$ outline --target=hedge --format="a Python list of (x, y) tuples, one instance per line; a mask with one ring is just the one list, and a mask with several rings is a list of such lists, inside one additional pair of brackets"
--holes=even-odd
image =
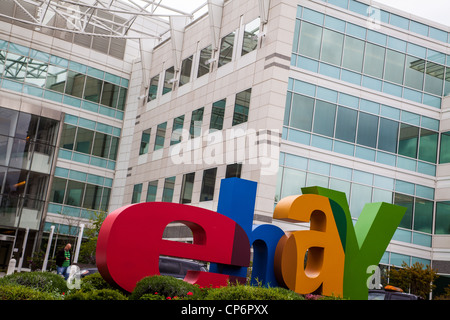
[(5, 285), (0, 285), (0, 300), (55, 300), (62, 299), (62, 296), (58, 296), (54, 294), (47, 292), (43, 292), (33, 288), (15, 284), (9, 284)]
[(41, 291), (42, 292), (61, 294), (68, 290), (66, 282), (62, 276), (49, 272), (41, 272), (37, 271), (35, 272), (28, 272), (16, 273), (9, 275), (7, 275), (0, 279), (0, 286), (9, 285), (19, 285)]
[(156, 275), (143, 278), (137, 283), (135, 288), (129, 298), (131, 300), (137, 300), (141, 299), (149, 300), (152, 295), (159, 296), (154, 299), (173, 299), (171, 298), (180, 299), (198, 299), (203, 297), (203, 291), (197, 286), (176, 278), (169, 276)]

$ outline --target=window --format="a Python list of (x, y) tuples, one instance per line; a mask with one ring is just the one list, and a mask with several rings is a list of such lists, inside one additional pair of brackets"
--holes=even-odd
[(366, 43), (365, 57), (364, 62), (364, 73), (371, 76), (378, 78), (383, 78), (385, 52), (385, 48), (370, 43)]
[(397, 205), (401, 206), (406, 208), (406, 211), (401, 222), (400, 221), (399, 227), (408, 229), (412, 229), (412, 222), (414, 206), (414, 198), (410, 196), (396, 193), (394, 196), (394, 204)]
[(445, 71), (445, 67), (441, 65), (431, 62), (427, 62), (426, 66), (425, 81), (425, 85), (424, 89), (426, 92), (440, 96), (442, 96), (443, 92), (444, 79)]
[(84, 93), (84, 99), (94, 102), (99, 102), (102, 90), (102, 80), (101, 80), (87, 76), (86, 79), (86, 83)]
[(355, 142), (357, 122), (357, 112), (358, 111), (343, 107), (338, 107), (338, 113), (336, 123), (336, 127), (335, 138), (354, 143)]
[(322, 28), (316, 26), (309, 23), (303, 22), (301, 25), (300, 37), (299, 54), (315, 59), (319, 59), (320, 49), (322, 37)]
[(435, 234), (441, 234), (449, 235), (450, 233), (450, 202), (437, 202), (436, 207), (435, 229)]
[(421, 128), (420, 133), (419, 152), (418, 159), (429, 162), (436, 163), (437, 157), (438, 137), (438, 133), (425, 129)]
[(411, 56), (406, 56), (405, 80), (405, 85), (412, 88), (419, 90), (423, 90), (425, 64), (424, 60)]
[(202, 107), (192, 112), (190, 126), (190, 137), (192, 138), (199, 137), (201, 134), (201, 129), (202, 125), (204, 108)]
[(174, 189), (175, 181), (175, 177), (170, 177), (165, 179), (163, 191), (162, 200), (164, 202), (172, 202)]
[(311, 131), (312, 127), (313, 112), (314, 106), (314, 99), (301, 95), (293, 94), (292, 107), (291, 113), (290, 126), (302, 130)]
[(77, 97), (81, 98), (83, 95), (83, 88), (84, 90), (86, 76), (82, 74), (72, 71), (69, 70), (66, 83), (65, 92), (67, 94)]
[(241, 176), (242, 164), (240, 163), (237, 163), (228, 165), (227, 164), (225, 178), (230, 178), (235, 177), (240, 178)]
[(346, 36), (345, 39), (343, 58), (343, 62), (342, 67), (358, 72), (362, 72), (363, 59), (364, 55), (364, 41), (362, 41), (352, 37)]
[[(65, 83), (67, 79), (67, 69), (51, 65), (49, 65), (47, 71), (47, 75), (46, 79), (45, 88), (53, 90), (59, 92), (64, 93)], [(90, 89), (94, 92), (99, 93), (96, 95), (97, 99), (101, 91), (101, 88), (95, 87)], [(89, 84), (94, 84), (98, 80), (89, 77)], [(22, 77), (26, 76), (21, 74), (22, 70), (18, 70), (16, 77), (24, 78)], [(21, 66), (23, 67), (23, 71), (26, 70), (26, 66)], [(8, 59), (12, 56), (9, 52)], [(21, 63), (18, 61), (19, 65)], [(25, 62), (26, 64), (26, 59)]]
[(211, 45), (200, 51), (199, 64), (197, 73), (197, 77), (200, 77), (210, 72), (210, 64), (209, 62), (212, 57), (212, 49)]
[(260, 28), (260, 20), (261, 19), (257, 18), (246, 25), (244, 29), (243, 44), (241, 54), (242, 56), (256, 49), (258, 42), (258, 36)]
[(216, 178), (217, 168), (214, 168), (210, 169), (204, 170), (201, 190), (200, 201), (208, 201), (213, 200), (214, 194), (215, 182)]
[(183, 175), (183, 179), (181, 188), (180, 203), (184, 204), (187, 203), (191, 203), (192, 199), (193, 186), (194, 184), (195, 173), (188, 173)]
[(318, 100), (316, 102), (314, 117), (314, 125), (313, 132), (324, 135), (329, 137), (333, 137), (334, 131), (335, 120), (336, 110), (336, 105)]
[(151, 128), (144, 130), (142, 133), (140, 147), (139, 151), (139, 155), (142, 155), (148, 153), (150, 138), (151, 132)]
[(380, 118), (380, 127), (378, 137), (378, 149), (394, 153), (398, 152), (397, 151), (397, 146), (398, 136), (399, 124), (398, 122), (382, 118)]
[(248, 118), (250, 101), (251, 95), (251, 89), (247, 89), (247, 90), (241, 92), (237, 94), (236, 95), (235, 105), (232, 124), (234, 126), (242, 123), (247, 122)]
[(115, 108), (117, 103), (120, 89), (120, 87), (110, 83), (106, 82), (104, 82), (103, 87), (101, 99), (101, 104), (111, 107)]
[(60, 147), (66, 149), (73, 150), (74, 146), (74, 143), (76, 135), (76, 127), (68, 124), (64, 124), (60, 139)]
[(66, 184), (66, 180), (64, 179), (59, 178), (55, 177), (53, 180), (52, 184), (52, 188), (50, 197), (50, 201), (55, 203), (59, 203), (62, 204), (64, 200), (65, 190)]
[(67, 184), (67, 189), (66, 193), (65, 204), (72, 206), (79, 207), (81, 206), (84, 193), (85, 184), (81, 182), (69, 180)]
[(360, 112), (359, 117), (358, 130), (357, 139), (357, 143), (366, 146), (370, 147), (375, 148), (376, 146), (378, 131), (378, 117), (376, 116)]
[(210, 124), (209, 130), (222, 130), (223, 126), (224, 115), (225, 111), (226, 99), (223, 99), (213, 103)]
[(157, 130), (155, 140), (154, 150), (158, 150), (163, 148), (164, 147), (164, 143), (166, 130), (167, 122), (163, 122), (165, 123), (160, 124), (157, 126)]
[(220, 67), (230, 62), (231, 62), (233, 53), (235, 34), (235, 32), (232, 32), (222, 38), (220, 48), (218, 66)]
[(146, 202), (153, 202), (156, 200), (157, 188), (158, 184), (158, 180), (153, 180), (155, 181), (150, 181), (148, 184), (147, 194), (146, 198)]
[(83, 206), (81, 207), (88, 209), (97, 209), (100, 207), (100, 203), (102, 195), (102, 191), (103, 187), (97, 185), (87, 184), (86, 185), (86, 189), (85, 196), (83, 202)]
[(441, 134), (440, 156), (439, 163), (450, 163), (450, 132), (446, 132)]
[(405, 55), (401, 53), (388, 49), (387, 48), (386, 56), (385, 75), (384, 79), (393, 82), (397, 84), (403, 84), (404, 67), (405, 61)]
[(83, 153), (89, 154), (91, 153), (92, 143), (93, 143), (94, 131), (79, 127), (77, 131), (77, 134), (75, 144), (75, 151), (77, 151)]
[(158, 87), (159, 79), (159, 74), (155, 76), (150, 80), (150, 83), (148, 95), (148, 101), (155, 100), (157, 96)]
[(178, 143), (181, 142), (182, 136), (182, 132), (184, 121), (184, 115), (183, 115), (176, 118), (174, 118), (173, 122), (172, 133), (171, 138), (170, 145), (173, 145)]
[(343, 43), (344, 38), (343, 34), (339, 33), (327, 29), (323, 29), (323, 42), (321, 56), (321, 61), (327, 62), (331, 64), (340, 66), (342, 57)]
[(143, 183), (134, 185), (133, 190), (131, 203), (139, 203), (141, 198), (142, 188), (142, 184)]
[(417, 198), (415, 199), (414, 222), (414, 230), (423, 232), (428, 233), (432, 233), (433, 210), (433, 202), (426, 200)]
[(95, 132), (95, 134), (93, 144), (92, 155), (100, 157), (107, 158), (109, 154), (110, 145), (111, 141), (111, 136), (99, 132)]
[(419, 128), (417, 127), (402, 123), (400, 129), (399, 147), (398, 154), (409, 157), (413, 158), (417, 158), (417, 149), (419, 132)]
[(193, 56), (190, 56), (182, 61), (180, 77), (179, 85), (180, 87), (185, 84), (189, 82), (190, 80), (192, 66)]
[(169, 67), (165, 72), (163, 88), (163, 92), (162, 93), (163, 95), (167, 93), (172, 91), (172, 85), (174, 77), (174, 67)]

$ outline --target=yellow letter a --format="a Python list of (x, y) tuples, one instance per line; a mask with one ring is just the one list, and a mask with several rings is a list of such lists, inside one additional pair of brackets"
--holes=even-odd
[[(297, 196), (290, 196), (283, 199), (275, 206), (274, 215), (275, 219), (294, 222), (310, 222), (310, 230), (288, 232), (280, 241), (276, 249), (275, 264), (275, 273), (279, 283), (300, 294), (316, 293), (328, 296), (342, 296), (345, 255), (329, 199), (323, 196), (311, 194)], [(307, 258), (305, 267), (305, 257), (307, 253)]]

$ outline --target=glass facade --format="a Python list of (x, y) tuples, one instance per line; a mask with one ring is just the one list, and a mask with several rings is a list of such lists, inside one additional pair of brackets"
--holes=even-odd
[(50, 202), (48, 212), (56, 214), (61, 214), (72, 217), (90, 219), (93, 211), (100, 211), (104, 212), (108, 210), (112, 184), (112, 179), (75, 170), (70, 170), (65, 168), (57, 167), (50, 192)]
[(450, 60), (445, 53), (426, 48), (352, 23), (329, 16), (307, 8), (299, 7), (296, 22), (291, 65), (355, 84), (364, 87), (437, 108), (441, 107), (442, 96), (446, 96), (450, 91), (450, 84), (447, 76), (450, 72)]
[(128, 87), (128, 80), (86, 65), (15, 44), (0, 40), (0, 84), (2, 88), (50, 100), (97, 113), (110, 117), (122, 120), (124, 111)]
[(56, 146), (60, 123), (59, 121), (31, 114), (4, 108), (0, 108), (0, 228), (28, 228), (34, 230), (38, 230), (40, 226), (52, 169), (55, 160)]
[(285, 111), (283, 138), (287, 140), (312, 146), (384, 164), (433, 176), (436, 174), (436, 165), (438, 161), (439, 137), (439, 120), (431, 118), (332, 90), (290, 78)]
[[(431, 247), (431, 236), (433, 227), (434, 205), (434, 188), (411, 183), (389, 177), (366, 172), (337, 165), (330, 163), (306, 158), (286, 153), (280, 153), (280, 165), (275, 202), (287, 196), (301, 194), (301, 188), (308, 186), (319, 186), (341, 191), (346, 194), (351, 214), (354, 219), (358, 218), (365, 204), (375, 202), (383, 202), (392, 203), (406, 207), (407, 211), (393, 239), (424, 246)], [(446, 213), (442, 213), (443, 220), (445, 220)], [(445, 212), (447, 208), (443, 206), (441, 210)]]
[(58, 156), (60, 158), (104, 168), (114, 170), (115, 166), (120, 138), (121, 129), (102, 123), (66, 114), (60, 141), (60, 148)]

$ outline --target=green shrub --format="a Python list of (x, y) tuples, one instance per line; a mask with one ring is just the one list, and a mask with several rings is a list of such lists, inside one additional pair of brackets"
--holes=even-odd
[[(155, 275), (144, 278), (137, 283), (135, 288), (129, 298), (131, 300), (138, 300), (144, 295), (154, 295), (156, 294), (165, 298), (169, 297), (170, 298), (177, 297), (181, 299), (199, 299), (202, 295), (202, 291), (196, 286), (181, 280), (175, 278), (170, 276)], [(147, 299), (150, 297), (146, 297)]]
[(81, 290), (86, 291), (98, 290), (105, 289), (114, 289), (109, 283), (104, 280), (100, 273), (95, 273), (90, 275), (89, 275), (81, 279)]
[(14, 285), (19, 285), (35, 289), (40, 291), (52, 293), (58, 293), (60, 294), (68, 290), (67, 284), (63, 277), (59, 275), (53, 273), (47, 272), (42, 272), (37, 271), (31, 272), (16, 273), (9, 275), (5, 276), (0, 279), (0, 286), (9, 284)]
[(217, 288), (210, 289), (207, 294), (205, 298), (207, 300), (305, 300), (302, 296), (290, 290), (285, 289), (277, 287), (275, 288), (270, 288), (257, 286), (243, 285), (237, 284), (235, 285), (229, 285), (225, 287)]
[(145, 294), (140, 297), (139, 300), (165, 300), (167, 299), (163, 296), (159, 294), (153, 294), (147, 293), (149, 294)]
[(0, 285), (0, 300), (56, 300), (62, 298), (48, 292), (42, 292), (38, 290), (33, 288), (15, 284), (8, 284), (6, 285)]
[(127, 297), (118, 291), (117, 290), (107, 289), (101, 289), (99, 290), (92, 290), (85, 292), (81, 290), (73, 292), (72, 292), (65, 297), (65, 300), (127, 300)]

